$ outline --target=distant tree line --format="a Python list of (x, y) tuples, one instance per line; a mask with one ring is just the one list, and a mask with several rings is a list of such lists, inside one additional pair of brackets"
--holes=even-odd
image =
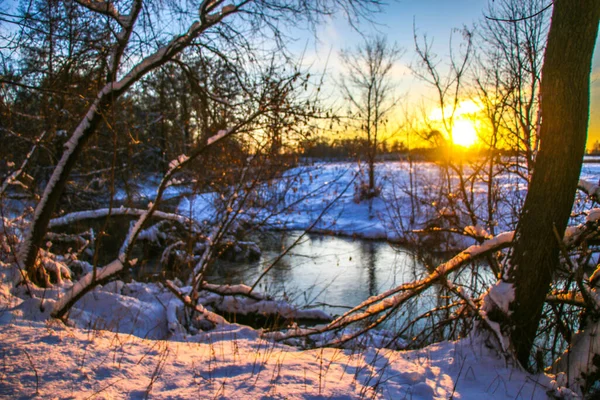
[[(358, 137), (341, 139), (328, 139), (322, 136), (307, 140), (302, 142), (298, 151), (301, 156), (306, 157), (326, 159), (345, 160), (353, 160), (361, 157), (370, 145), (367, 139), (362, 137)], [(379, 141), (377, 148), (377, 154), (383, 156), (393, 154), (401, 155), (407, 152), (407, 148), (404, 142), (399, 140), (394, 140), (390, 142), (386, 141)]]

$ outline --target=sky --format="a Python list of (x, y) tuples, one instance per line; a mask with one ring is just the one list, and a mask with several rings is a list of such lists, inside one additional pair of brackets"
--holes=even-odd
[[(338, 76), (343, 70), (338, 58), (339, 50), (355, 47), (363, 40), (361, 34), (367, 35), (380, 34), (386, 36), (389, 42), (395, 42), (406, 51), (394, 71), (394, 77), (399, 84), (399, 93), (403, 98), (405, 108), (416, 108), (424, 104), (433, 108), (434, 95), (427, 85), (412, 75), (409, 66), (416, 61), (414, 47), (413, 24), (419, 36), (426, 34), (428, 39), (433, 41), (433, 51), (443, 60), (448, 54), (450, 34), (454, 35), (455, 41), (460, 40), (460, 33), (455, 30), (465, 26), (470, 28), (481, 22), (488, 7), (488, 0), (399, 0), (390, 2), (382, 7), (382, 11), (372, 17), (373, 23), (364, 22), (359, 25), (358, 30), (352, 28), (343, 17), (328, 20), (318, 28), (316, 40), (314, 36), (306, 32), (291, 32), (298, 39), (292, 48), (295, 52), (302, 53), (306, 64), (319, 71), (326, 69), (333, 76)], [(597, 42), (593, 60), (591, 91), (590, 124), (588, 138), (588, 148), (600, 138), (600, 46)]]
[[(353, 29), (344, 17), (339, 15), (332, 19), (327, 19), (317, 27), (316, 35), (305, 29), (289, 28), (288, 35), (296, 40), (289, 45), (292, 52), (302, 57), (304, 65), (310, 66), (312, 71), (321, 72), (326, 70), (329, 76), (337, 77), (344, 71), (338, 57), (340, 50), (355, 47), (362, 41), (362, 35), (380, 34), (386, 36), (389, 42), (395, 42), (405, 51), (393, 73), (404, 110), (414, 110), (422, 106), (434, 108), (435, 96), (432, 89), (412, 74), (409, 67), (416, 60), (414, 51), (413, 26), (415, 26), (419, 36), (426, 34), (428, 39), (433, 41), (433, 52), (439, 55), (442, 62), (448, 54), (449, 40), (452, 33), (457, 42), (461, 34), (455, 31), (465, 26), (471, 28), (482, 20), (485, 12), (488, 8), (488, 0), (388, 0), (379, 13), (372, 15), (372, 22), (362, 21), (357, 29)], [(597, 41), (592, 70), (590, 121), (588, 137), (588, 149), (596, 141), (600, 141), (600, 41)], [(339, 89), (335, 89), (334, 80), (329, 79), (329, 88), (334, 98)], [(16, 0), (0, 0), (0, 4), (15, 7)]]

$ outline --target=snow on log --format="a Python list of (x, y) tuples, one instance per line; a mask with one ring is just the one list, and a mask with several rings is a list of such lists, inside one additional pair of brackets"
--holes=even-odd
[(228, 324), (228, 322), (222, 317), (214, 313), (207, 310), (200, 304), (194, 304), (189, 296), (181, 292), (179, 288), (171, 281), (167, 280), (165, 283), (165, 287), (171, 291), (176, 297), (180, 299), (185, 306), (191, 308), (204, 318), (213, 324), (216, 325)]
[[(67, 306), (76, 301), (84, 294), (93, 283), (94, 273), (93, 272), (89, 272), (80, 279), (69, 289), (63, 295), (54, 305), (53, 310), (51, 315), (56, 318), (61, 317)], [(96, 273), (96, 281), (100, 281), (114, 275), (123, 269), (123, 264), (120, 259), (116, 259), (104, 267), (97, 270)]]
[(256, 300), (265, 300), (269, 297), (259, 293), (253, 292), (251, 287), (243, 284), (231, 285), (222, 285), (210, 284), (206, 282), (203, 282), (199, 290), (204, 290), (224, 296), (230, 296), (241, 295)]
[[(52, 219), (49, 224), (50, 229), (61, 226), (65, 226), (81, 220), (102, 218), (108, 216), (109, 214), (113, 216), (140, 216), (147, 212), (146, 210), (132, 208), (121, 207), (111, 209), (107, 208), (85, 211), (73, 212), (57, 218)], [(159, 211), (154, 211), (153, 217), (177, 222), (183, 225), (196, 224), (192, 219), (176, 214)]]
[(54, 276), (57, 284), (63, 284), (63, 278), (70, 280), (71, 278), (71, 271), (65, 263), (63, 257), (57, 256), (51, 253), (44, 250), (40, 250), (39, 262), (43, 265), (46, 270), (51, 272)]
[(228, 313), (242, 315), (258, 314), (265, 316), (274, 316), (281, 317), (286, 320), (314, 320), (328, 322), (333, 319), (329, 314), (317, 309), (300, 309), (292, 305), (285, 301), (267, 300), (263, 300), (257, 301), (250, 298), (241, 298), (228, 295), (221, 298), (220, 301), (214, 302), (213, 306), (221, 313)]

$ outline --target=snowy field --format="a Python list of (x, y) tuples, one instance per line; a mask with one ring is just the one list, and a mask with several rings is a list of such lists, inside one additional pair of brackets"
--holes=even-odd
[[(426, 207), (421, 207), (422, 216), (417, 215), (416, 220), (412, 225), (408, 221), (411, 214), (409, 166), (408, 162), (388, 162), (376, 164), (376, 180), (382, 189), (381, 195), (369, 201), (356, 202), (355, 197), (355, 186), (365, 174), (353, 163), (321, 163), (296, 168), (286, 172), (279, 189), (283, 200), (278, 213), (263, 209), (250, 210), (246, 213), (256, 221), (267, 221), (266, 226), (271, 229), (290, 230), (303, 230), (309, 228), (314, 232), (320, 232), (371, 239), (387, 240), (393, 242), (401, 240), (405, 229), (423, 228), (424, 218), (428, 218)], [(434, 163), (413, 163), (414, 192), (422, 198), (433, 197), (441, 179), (440, 170)], [(184, 198), (180, 204), (178, 211), (199, 221), (211, 221), (216, 214), (214, 207), (215, 194), (208, 193)], [(523, 182), (511, 175), (505, 174), (497, 177), (501, 193), (498, 216), (508, 215), (510, 206), (517, 195), (524, 196), (525, 192)], [(597, 184), (600, 178), (600, 163), (583, 164), (581, 178)], [(486, 187), (482, 182), (474, 186), (476, 211), (484, 213)], [(511, 220), (499, 218), (497, 233), (514, 229)], [(151, 188), (145, 188), (143, 193), (152, 194)], [(465, 242), (464, 247), (473, 243)]]
[[(48, 317), (58, 296), (72, 285), (68, 279), (50, 290), (33, 289), (33, 298), (26, 294), (26, 288), (10, 289), (16, 267), (0, 262), (2, 282), (0, 288), (0, 398), (75, 399), (199, 398), (326, 398), (343, 399), (366, 398), (402, 399), (544, 399), (556, 385), (552, 376), (525, 373), (491, 349), (486, 338), (475, 336), (456, 342), (444, 342), (416, 351), (402, 351), (379, 348), (383, 341), (375, 333), (353, 349), (333, 349), (304, 350), (264, 339), (263, 331), (225, 322), (211, 332), (185, 333), (177, 320), (184, 304), (160, 284), (149, 284), (113, 282), (96, 288), (77, 303), (71, 312), (68, 326)], [(304, 229), (310, 227), (317, 216), (323, 216), (313, 230), (372, 238), (397, 240), (398, 231), (389, 199), (399, 200), (395, 207), (405, 214), (411, 202), (400, 189), (407, 186), (408, 176), (406, 163), (387, 163), (378, 168), (383, 190), (382, 198), (358, 204), (354, 201), (354, 163), (304, 166), (301, 174), (288, 173), (298, 179), (296, 190), (283, 191), (285, 198), (281, 211), (268, 220), (267, 227), (274, 229)], [(210, 223), (215, 214), (212, 193), (184, 198), (179, 207), (179, 212), (188, 213), (198, 221)], [(600, 172), (600, 164), (586, 164), (582, 173), (583, 178), (597, 183)], [(435, 178), (436, 170), (432, 164), (421, 164), (417, 173)], [(249, 220), (266, 220), (265, 210), (255, 209), (246, 212)], [(259, 302), (231, 305), (237, 307), (272, 307)], [(146, 194), (151, 195), (153, 189), (147, 187)]]
[[(397, 188), (408, 183), (408, 164), (399, 162), (393, 163), (378, 164), (377, 172), (378, 180), (383, 186), (383, 196), (373, 199), (371, 204), (367, 201), (357, 203), (354, 197), (355, 189), (354, 185), (358, 182), (358, 169), (355, 163), (327, 163), (298, 167), (287, 172), (284, 176), (284, 181), (279, 189), (284, 200), (280, 206), (281, 212), (271, 216), (272, 211), (257, 209), (252, 217), (259, 221), (268, 218), (267, 226), (272, 229), (303, 230), (311, 227), (315, 220), (320, 219), (311, 230), (315, 232), (323, 232), (374, 239), (397, 240), (398, 236), (394, 229), (393, 217), (383, 199), (393, 196), (391, 180)], [(184, 198), (179, 207), (179, 212), (186, 214), (191, 210), (193, 219), (201, 220), (208, 219), (214, 214), (212, 193)], [(434, 164), (423, 164), (420, 173), (434, 176), (438, 172)], [(397, 192), (403, 208), (410, 207), (410, 201), (406, 194)], [(292, 185), (295, 190), (285, 190)]]

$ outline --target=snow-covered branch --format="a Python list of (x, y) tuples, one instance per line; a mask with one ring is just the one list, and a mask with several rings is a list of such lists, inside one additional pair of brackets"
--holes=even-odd
[(165, 283), (165, 287), (171, 291), (174, 295), (180, 299), (185, 306), (192, 309), (196, 314), (201, 316), (210, 322), (214, 325), (228, 324), (228, 322), (222, 317), (216, 314), (205, 309), (202, 305), (198, 304), (194, 304), (189, 296), (183, 294), (175, 284), (168, 280)]
[[(268, 336), (276, 340), (285, 340), (290, 338), (341, 329), (350, 324), (361, 321), (388, 310), (397, 308), (438, 281), (474, 259), (510, 246), (515, 232), (504, 232), (478, 245), (474, 245), (463, 251), (445, 263), (441, 264), (425, 278), (396, 287), (376, 296), (371, 297), (347, 312), (326, 326), (308, 330), (269, 333)], [(376, 324), (383, 322), (381, 317)]]
[(600, 199), (600, 186), (591, 182), (587, 181), (583, 179), (580, 179), (578, 183), (578, 189), (582, 190), (584, 192), (589, 196), (598, 199)]
[(576, 392), (580, 394), (585, 393), (594, 382), (596, 376), (600, 368), (597, 360), (600, 356), (600, 322), (595, 322), (589, 321), (589, 326), (579, 331), (571, 341), (570, 346), (552, 366), (552, 371), (556, 373), (561, 372), (565, 372), (568, 379), (568, 387)]
[(107, 265), (97, 270), (94, 282), (94, 272), (89, 272), (72, 285), (73, 286), (66, 291), (61, 298), (58, 299), (54, 305), (51, 315), (56, 318), (62, 318), (72, 305), (84, 295), (88, 292), (90, 288), (121, 271), (124, 265), (119, 259), (115, 259)]
[(122, 16), (115, 7), (113, 1), (109, 0), (74, 0), (79, 4), (84, 7), (90, 10), (101, 14), (110, 17), (118, 23), (123, 27), (125, 27), (128, 18)]
[(137, 221), (131, 226), (119, 252), (117, 259), (99, 270), (95, 279), (92, 272), (86, 275), (74, 285), (72, 289), (65, 295), (60, 304), (55, 307), (52, 315), (56, 317), (62, 317), (66, 312), (70, 306), (102, 280), (119, 273), (128, 263), (129, 254), (138, 236), (146, 221), (150, 219), (158, 210), (156, 209), (162, 198), (162, 195), (169, 185), (174, 174), (186, 165), (204, 153), (213, 146), (230, 135), (234, 134), (247, 124), (249, 124), (256, 118), (264, 112), (264, 110), (259, 110), (227, 131), (229, 134), (218, 137), (209, 144), (202, 146), (195, 150), (191, 156), (187, 157), (179, 157), (175, 165), (172, 166), (163, 177), (159, 185), (154, 201), (148, 204), (148, 209), (141, 212)]
[[(203, 23), (194, 22), (184, 34), (175, 37), (165, 46), (160, 48), (137, 64), (121, 79), (117, 82), (109, 82), (99, 93), (65, 145), (65, 149), (50, 178), (40, 201), (37, 205), (31, 228), (26, 235), (21, 248), (21, 257), (28, 272), (32, 277), (38, 251), (52, 213), (57, 203), (78, 155), (89, 138), (96, 130), (96, 126), (101, 122), (103, 113), (110, 108), (114, 101), (147, 73), (152, 70), (164, 64), (182, 51), (196, 38), (209, 28), (220, 22), (226, 16), (236, 11), (237, 9), (220, 14), (215, 18)], [(126, 36), (120, 38), (125, 45), (117, 44), (117, 49), (125, 50), (126, 44), (132, 31), (134, 22), (141, 9), (142, 0), (136, 0), (132, 8), (132, 17), (127, 28), (123, 28)], [(113, 55), (113, 61), (120, 61), (122, 53)], [(119, 68), (113, 68), (114, 76)], [(140, 217), (145, 220), (144, 216)]]
[[(114, 216), (141, 216), (148, 210), (121, 207), (113, 209), (106, 208), (86, 211), (73, 212), (51, 220), (48, 226), (50, 229), (62, 226), (69, 225), (82, 220), (102, 218), (109, 215)], [(177, 222), (183, 225), (188, 225), (197, 227), (197, 223), (191, 219), (181, 215), (159, 211), (155, 211), (153, 214), (154, 217), (161, 219)]]

